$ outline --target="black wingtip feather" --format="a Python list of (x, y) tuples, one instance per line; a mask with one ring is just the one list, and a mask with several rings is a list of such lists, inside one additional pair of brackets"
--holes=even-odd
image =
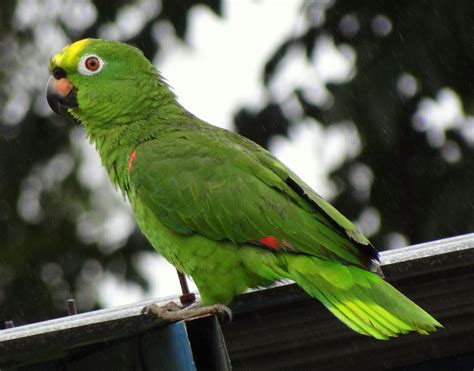
[[(341, 231), (343, 235), (345, 235), (356, 245), (363, 256), (361, 256), (362, 263), (365, 265), (368, 270), (373, 271), (383, 277), (383, 273), (382, 273), (380, 268), (373, 270), (375, 265), (377, 265), (376, 262), (380, 262), (380, 257), (378, 251), (370, 244), (363, 244), (358, 242), (351, 238), (343, 228), (335, 221), (330, 217), (328, 217), (329, 222), (337, 229)], [(296, 181), (289, 177), (284, 181), (292, 190), (309, 203), (316, 209), (323, 214), (327, 214), (304, 190)]]

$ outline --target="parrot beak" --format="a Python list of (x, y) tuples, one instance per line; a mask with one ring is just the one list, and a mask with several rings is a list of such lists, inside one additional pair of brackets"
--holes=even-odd
[(53, 72), (52, 76), (50, 76), (47, 85), (47, 100), (49, 105), (55, 113), (59, 114), (63, 113), (67, 113), (67, 109), (78, 107), (77, 98), (77, 90), (66, 77), (66, 73), (58, 67)]

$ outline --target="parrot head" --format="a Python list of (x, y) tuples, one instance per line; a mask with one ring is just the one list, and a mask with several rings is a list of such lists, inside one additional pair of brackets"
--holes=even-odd
[(60, 52), (51, 58), (49, 66), (50, 76), (47, 87), (47, 99), (50, 106), (56, 113), (68, 113), (82, 122), (92, 121), (96, 123), (107, 122), (115, 118), (114, 122), (119, 123), (121, 118), (133, 115), (148, 108), (144, 98), (151, 95), (158, 90), (160, 84), (164, 84), (159, 77), (157, 72), (140, 50), (129, 45), (116, 41), (93, 39), (83, 39), (67, 46)]

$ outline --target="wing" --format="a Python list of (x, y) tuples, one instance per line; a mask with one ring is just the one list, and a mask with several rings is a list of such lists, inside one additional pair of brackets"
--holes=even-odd
[(179, 234), (199, 234), (214, 240), (230, 240), (238, 244), (251, 243), (267, 248), (307, 254), (367, 267), (372, 259), (377, 259), (376, 251), (352, 223), (319, 196), (271, 154), (253, 142), (230, 132), (210, 126), (197, 129), (177, 130), (160, 134), (157, 138), (141, 144), (137, 147), (130, 178), (133, 191), (138, 198), (147, 205), (164, 225)]

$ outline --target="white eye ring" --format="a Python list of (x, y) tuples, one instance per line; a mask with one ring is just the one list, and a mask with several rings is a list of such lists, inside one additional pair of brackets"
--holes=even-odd
[(100, 72), (104, 66), (104, 62), (99, 56), (92, 54), (88, 54), (83, 56), (80, 60), (78, 67), (78, 72), (83, 75), (92, 75), (96, 74)]

